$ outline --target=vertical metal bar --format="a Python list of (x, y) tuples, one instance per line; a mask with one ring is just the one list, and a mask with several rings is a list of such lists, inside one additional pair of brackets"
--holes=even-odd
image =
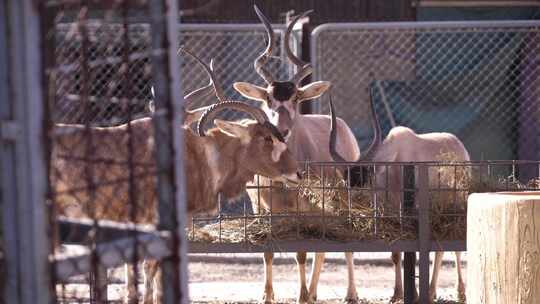
[[(97, 188), (95, 184), (93, 163), (92, 156), (94, 152), (93, 138), (90, 125), (91, 119), (85, 120), (84, 147), (84, 157), (85, 159), (83, 167), (84, 176), (88, 194), (89, 194), (86, 211), (93, 221), (93, 230), (88, 239), (88, 245), (92, 251), (91, 260), (92, 266), (91, 271), (87, 276), (89, 287), (89, 296), (91, 302), (101, 303), (101, 291), (99, 287), (101, 285), (99, 281), (101, 277), (100, 272), (104, 269), (99, 267), (99, 258), (95, 249), (97, 244), (95, 238), (98, 232), (98, 226), (97, 215), (95, 211), (95, 201)], [(85, 113), (91, 113), (91, 106), (89, 98), (91, 81), (90, 79), (89, 56), (90, 44), (87, 26), (87, 22), (88, 8), (85, 1), (82, 1), (77, 19), (77, 27), (81, 34), (81, 104), (83, 105)]]
[[(453, 164), (454, 172), (453, 192), (453, 206), (452, 210), (455, 214), (456, 213), (458, 208), (457, 205), (457, 189), (458, 177), (457, 175), (458, 171), (457, 169), (459, 165), (457, 164)], [(442, 190), (438, 189), (439, 192)]]
[[(413, 164), (403, 165), (403, 189), (404, 187), (402, 213), (407, 218), (404, 222), (409, 222), (412, 215), (412, 210), (414, 207), (414, 199), (415, 195), (414, 191), (415, 187), (415, 168)], [(415, 290), (415, 274), (416, 256), (416, 252), (404, 252), (404, 271), (403, 275), (404, 289), (404, 304), (411, 304), (414, 302)]]
[[(135, 168), (134, 164), (135, 144), (134, 137), (138, 134), (134, 134), (131, 122), (133, 114), (133, 100), (134, 96), (132, 88), (134, 82), (132, 78), (132, 73), (130, 73), (130, 52), (129, 21), (128, 23), (129, 13), (128, 2), (124, 1), (121, 8), (122, 27), (123, 31), (122, 36), (122, 53), (121, 70), (123, 71), (122, 78), (122, 87), (123, 91), (121, 94), (124, 104), (127, 108), (127, 127), (128, 153), (127, 157), (128, 185), (128, 200), (130, 207), (129, 218), (132, 222), (137, 223), (139, 210), (137, 184), (135, 181)], [(137, 233), (132, 233), (132, 237), (134, 241), (133, 246), (133, 255), (132, 260), (134, 277), (132, 282), (134, 286), (127, 287), (138, 291), (139, 273), (138, 269), (139, 265), (138, 238), (135, 237)], [(107, 302), (107, 289), (105, 285), (105, 294), (101, 297)]]
[(320, 165), (320, 169), (322, 188), (322, 239), (325, 239), (326, 235), (326, 229), (325, 210), (325, 178), (324, 169), (323, 165)]
[(348, 220), (351, 225), (351, 230), (352, 228), (352, 205), (351, 180), (351, 172), (350, 167), (351, 166), (347, 165), (347, 179), (346, 183), (347, 187), (347, 193), (348, 213)]
[(244, 243), (248, 244), (247, 243), (247, 215), (248, 217), (247, 210), (247, 202), (244, 196), (243, 203), (243, 221), (244, 239)]
[(418, 166), (418, 191), (416, 199), (419, 206), (419, 225), (418, 223), (419, 232), (419, 303), (429, 303), (429, 260), (431, 237), (430, 211), (431, 212), (429, 197), (429, 188), (428, 165), (423, 164)]
[[(50, 249), (48, 218), (45, 200), (47, 191), (47, 177), (44, 148), (45, 144), (44, 113), (43, 69), (42, 69), (40, 16), (36, 1), (28, 0), (9, 0), (0, 4), (1, 21), (2, 23), (0, 35), (8, 38), (4, 40), (8, 46), (1, 55), (9, 54), (7, 74), (0, 79), (2, 88), (10, 88), (1, 94), (8, 94), (8, 99), (1, 100), (10, 102), (14, 109), (3, 110), (2, 118), (9, 116), (13, 118), (19, 132), (10, 144), (5, 145), (2, 138), (2, 170), (7, 169), (2, 178), (4, 185), (11, 184), (11, 188), (3, 188), (2, 194), (3, 218), (3, 233), (5, 242), (7, 272), (9, 276), (3, 300), (9, 304), (51, 303), (55, 302), (52, 286), (49, 260)], [(9, 158), (10, 154), (13, 164), (5, 165)]]
[(222, 194), (220, 193), (218, 193), (218, 213), (219, 229), (218, 233), (219, 231), (218, 240), (220, 244), (222, 241)]
[(153, 119), (156, 148), (156, 164), (158, 179), (157, 189), (159, 201), (159, 228), (174, 232), (172, 256), (161, 260), (162, 282), (162, 303), (166, 304), (179, 303), (188, 303), (189, 299), (187, 280), (187, 243), (184, 229), (186, 221), (186, 190), (184, 166), (184, 133), (181, 127), (183, 100), (181, 95), (179, 67), (176, 51), (178, 45), (178, 28), (179, 24), (177, 0), (154, 0), (148, 2), (151, 24), (153, 74), (155, 94), (155, 114)]
[[(18, 248), (10, 244), (17, 244), (17, 227), (15, 202), (17, 198), (16, 189), (16, 180), (13, 178), (16, 176), (15, 159), (15, 142), (0, 139), (0, 206), (3, 206), (0, 210), (1, 219), (2, 243), (4, 256), (0, 263), (0, 268), (4, 277), (0, 278), (0, 296), (4, 299), (5, 303), (18, 303), (19, 275), (16, 267), (9, 267), (9, 265), (19, 265), (19, 257), (17, 253)], [(0, 121), (11, 121), (14, 119), (13, 114), (13, 106), (9, 97), (8, 66), (9, 62), (8, 25), (9, 15), (6, 9), (6, 1), (0, 1), (0, 101)]]
[(256, 175), (257, 193), (257, 202), (258, 210), (257, 208), (259, 215), (261, 212), (261, 195), (260, 188), (261, 190), (260, 180), (260, 176), (258, 175)]

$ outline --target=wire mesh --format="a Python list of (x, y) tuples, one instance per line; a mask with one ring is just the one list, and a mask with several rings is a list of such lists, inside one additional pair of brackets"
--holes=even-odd
[[(158, 176), (173, 176), (174, 166), (159, 171), (159, 146), (173, 148), (173, 143), (162, 140), (170, 130), (159, 129), (159, 135), (154, 126), (164, 120), (166, 126), (172, 126), (172, 98), (167, 98), (167, 107), (159, 106), (160, 115), (148, 116), (145, 109), (150, 88), (149, 82), (155, 75), (168, 74), (171, 67), (161, 64), (162, 71), (154, 65), (170, 53), (168, 49), (155, 46), (154, 40), (167, 40), (167, 29), (157, 30), (155, 19), (161, 24), (166, 11), (161, 11), (156, 18), (156, 8), (147, 6), (146, 0), (133, 3), (123, 1), (96, 9), (84, 3), (50, 1), (41, 14), (49, 17), (50, 26), (44, 30), (44, 37), (53, 37), (53, 55), (46, 60), (48, 76), (48, 111), (50, 124), (48, 134), (50, 142), (49, 169), (51, 212), (51, 222), (54, 226), (51, 238), (54, 249), (54, 292), (59, 303), (104, 303), (112, 301), (160, 303), (163, 291), (174, 286), (174, 293), (178, 295), (179, 275), (166, 276), (166, 271), (161, 272), (160, 263), (172, 256), (176, 262), (168, 265), (175, 274), (179, 274), (178, 236), (173, 237), (177, 228), (164, 225), (162, 217), (158, 216), (158, 204), (165, 204), (157, 191)], [(133, 19), (148, 19), (152, 25), (133, 25)], [(68, 24), (62, 22), (68, 16), (76, 16), (75, 21)], [(174, 182), (166, 185), (174, 193)], [(167, 212), (177, 215), (174, 207)]]
[[(418, 214), (420, 192), (424, 191), (428, 198), (430, 239), (436, 243), (431, 250), (449, 251), (464, 247), (466, 235), (466, 205), (468, 194), (477, 192), (522, 191), (538, 190), (540, 186), (540, 161), (479, 161), (471, 162), (440, 161), (415, 163), (383, 162), (355, 164), (351, 163), (307, 162), (303, 180), (297, 187), (289, 187), (260, 177), (247, 189), (253, 204), (253, 214), (249, 208), (236, 214), (219, 213), (217, 217), (198, 214), (194, 216), (189, 238), (191, 252), (247, 252), (271, 250), (280, 251), (418, 251), (416, 240), (423, 237), (418, 231), (420, 224)], [(428, 185), (423, 189), (418, 182), (422, 166), (426, 168)], [(526, 180), (520, 179), (520, 172), (536, 171), (534, 178)], [(412, 197), (414, 204), (407, 208), (403, 200)], [(359, 174), (361, 178), (351, 178), (355, 174)], [(358, 181), (354, 185), (351, 180)]]
[[(473, 160), (503, 159), (538, 159), (540, 152), (538, 145), (538, 104), (540, 100), (540, 49), (540, 22), (511, 22), (457, 22), (366, 24), (326, 24), (315, 29), (312, 36), (311, 52), (315, 78), (332, 82), (334, 102), (337, 106), (338, 115), (345, 119), (359, 140), (367, 144), (370, 139), (368, 89), (374, 86), (379, 92), (375, 101), (378, 115), (382, 122), (384, 134), (395, 124), (410, 127), (419, 133), (444, 131), (453, 133), (464, 142)], [(321, 113), (328, 113), (327, 103), (321, 103), (320, 108)], [(377, 80), (381, 88), (376, 88)]]
[[(121, 24), (110, 22), (89, 22), (87, 29), (89, 38), (88, 45), (90, 74), (89, 74), (91, 106), (89, 111), (85, 111), (76, 95), (80, 93), (82, 84), (80, 58), (81, 60), (81, 34), (73, 30), (73, 23), (58, 23), (55, 28), (55, 56), (58, 66), (56, 81), (56, 104), (53, 115), (55, 121), (65, 123), (83, 123), (88, 121), (102, 125), (113, 125), (125, 122), (127, 116), (126, 109), (119, 104), (119, 99), (124, 96), (122, 85), (118, 80), (122, 65), (121, 55)], [(214, 58), (216, 75), (221, 80), (226, 96), (239, 101), (240, 96), (231, 85), (237, 81), (248, 81), (255, 84), (263, 84), (253, 67), (253, 61), (265, 47), (265, 29), (259, 25), (246, 25), (222, 26), (198, 24), (199, 25), (178, 25), (179, 45), (185, 45), (206, 63)], [(152, 98), (150, 88), (152, 84), (150, 72), (149, 49), (151, 36), (149, 25), (144, 23), (129, 23), (129, 51), (130, 61), (128, 69), (132, 79), (130, 86), (133, 93), (133, 115), (143, 115), (148, 112), (147, 104)], [(206, 72), (190, 58), (186, 59), (182, 55), (181, 65), (183, 94), (190, 92), (208, 81)], [(277, 48), (275, 56), (269, 63), (269, 69), (279, 78), (288, 78), (293, 71), (283, 58), (284, 54), (281, 48)], [(281, 45), (285, 29), (283, 25), (275, 25), (277, 44)], [(227, 119), (235, 119), (245, 117), (239, 112), (225, 111), (221, 116)], [(192, 104), (193, 108), (213, 103), (211, 96)], [(294, 34), (292, 40), (293, 51), (298, 52), (299, 38)]]

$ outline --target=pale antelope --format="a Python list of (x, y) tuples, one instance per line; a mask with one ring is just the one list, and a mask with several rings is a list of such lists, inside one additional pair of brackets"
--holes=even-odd
[[(260, 101), (262, 109), (267, 113), (271, 121), (285, 137), (287, 145), (298, 161), (332, 161), (331, 155), (327, 148), (329, 139), (330, 125), (330, 117), (326, 115), (302, 115), (298, 110), (300, 103), (323, 95), (330, 87), (332, 83), (325, 81), (318, 81), (302, 86), (301, 81), (312, 73), (312, 66), (296, 57), (290, 49), (289, 42), (292, 30), (297, 21), (310, 12), (306, 12), (296, 17), (289, 25), (284, 36), (286, 54), (290, 61), (298, 67), (298, 71), (291, 80), (283, 81), (276, 81), (265, 65), (272, 55), (276, 39), (270, 23), (261, 11), (255, 5), (255, 10), (259, 18), (264, 25), (267, 33), (268, 43), (265, 50), (254, 62), (254, 68), (267, 84), (266, 88), (243, 82), (234, 83), (234, 88), (245, 97), (254, 100)], [(296, 193), (274, 189), (272, 195), (268, 189), (261, 189), (260, 194), (262, 207), (274, 213), (294, 210), (307, 211), (312, 210), (307, 198), (297, 197)], [(298, 295), (298, 302), (303, 303), (316, 299), (318, 281), (325, 253), (316, 253), (315, 261), (313, 265), (309, 290), (307, 289), (305, 263), (306, 259), (306, 252), (297, 252), (296, 259), (298, 266), (300, 289)], [(337, 131), (339, 135), (336, 148), (343, 157), (351, 161), (358, 159), (360, 151), (353, 133), (343, 120), (337, 119)], [(273, 254), (269, 252), (264, 254), (265, 270), (265, 288), (263, 296), (266, 302), (272, 301), (274, 296), (271, 273)], [(348, 283), (347, 300), (356, 301), (357, 297), (352, 269), (352, 253), (347, 253), (349, 279)], [(250, 189), (248, 193), (253, 203), (259, 197), (258, 190)], [(261, 177), (260, 182), (261, 186), (270, 186), (270, 180)], [(254, 208), (260, 204), (254, 203)]]
[[(452, 162), (465, 162), (470, 161), (470, 156), (464, 145), (455, 135), (448, 133), (433, 133), (417, 134), (409, 128), (401, 126), (392, 127), (383, 142), (379, 120), (374, 109), (373, 99), (370, 93), (371, 120), (375, 138), (369, 152), (357, 161), (390, 162), (413, 162), (448, 161), (447, 154)], [(382, 166), (377, 166), (374, 177), (376, 189), (388, 189), (388, 199), (384, 210), (399, 211), (403, 185), (403, 180), (399, 166)], [(452, 167), (429, 167), (429, 188), (441, 187), (451, 188), (453, 183), (462, 181), (470, 176), (470, 168), (462, 167), (455, 171)], [(394, 252), (392, 256), (395, 272), (395, 287), (391, 302), (395, 302), (403, 299), (403, 286), (401, 272), (401, 254)], [(344, 172), (346, 177), (350, 173), (351, 186), (363, 186), (368, 180), (366, 166), (353, 167)], [(429, 293), (431, 299), (436, 298), (436, 286), (444, 252), (436, 252)], [(462, 276), (461, 265), (461, 252), (455, 252), (457, 273), (457, 288), (458, 298), (465, 300), (465, 288)], [(335, 161), (342, 162), (346, 161), (336, 149), (335, 145), (337, 133), (334, 127), (332, 127), (329, 149)], [(330, 100), (330, 108), (332, 120), (332, 126), (336, 125), (335, 111), (332, 100)], [(460, 193), (460, 199), (466, 201), (465, 193)]]

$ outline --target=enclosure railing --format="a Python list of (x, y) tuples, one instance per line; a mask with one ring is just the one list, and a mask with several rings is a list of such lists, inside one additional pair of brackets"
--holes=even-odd
[[(251, 207), (244, 201), (237, 204), (236, 212), (221, 212), (216, 216), (194, 216), (190, 235), (190, 252), (247, 252), (312, 250), (317, 251), (418, 251), (421, 241), (429, 240), (429, 251), (465, 251), (466, 221), (466, 202), (468, 194), (474, 192), (521, 191), (538, 189), (540, 161), (474, 161), (470, 162), (400, 162), (350, 163), (314, 162), (305, 163), (306, 173), (300, 185), (291, 187), (257, 177), (259, 184), (255, 183), (247, 188), (252, 201)], [(534, 179), (526, 180), (518, 178), (524, 170), (538, 172)], [(283, 199), (292, 197), (293, 201), (283, 208)], [(414, 204), (406, 205), (412, 194)], [(220, 210), (227, 203), (220, 202)]]
[[(493, 161), (459, 162), (449, 160), (433, 162), (384, 162), (360, 163), (305, 162), (304, 179), (298, 186), (292, 187), (257, 177), (256, 182), (248, 188), (252, 202), (252, 212), (243, 201), (243, 208), (234, 214), (221, 213), (224, 202), (220, 202), (218, 216), (195, 216), (189, 229), (190, 249), (191, 253), (284, 252), (310, 251), (317, 252), (343, 252), (347, 251), (368, 252), (405, 252), (404, 267), (405, 298), (411, 302), (414, 296), (416, 253), (419, 253), (420, 299), (428, 300), (429, 276), (429, 253), (440, 251), (466, 251), (466, 215), (468, 194), (475, 192), (524, 191), (540, 189), (540, 161)], [(519, 178), (522, 171), (537, 172), (535, 177), (529, 180)]]

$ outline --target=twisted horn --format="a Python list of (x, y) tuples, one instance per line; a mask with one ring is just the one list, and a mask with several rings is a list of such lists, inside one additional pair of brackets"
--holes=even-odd
[(205, 136), (204, 127), (207, 121), (212, 119), (216, 115), (223, 110), (227, 109), (231, 109), (241, 111), (247, 113), (255, 119), (258, 123), (267, 125), (264, 123), (268, 122), (268, 118), (264, 112), (259, 108), (254, 107), (242, 102), (234, 101), (227, 101), (215, 104), (209, 107), (200, 118), (197, 127), (197, 131), (200, 136)]
[[(362, 154), (356, 162), (372, 161), (376, 153), (382, 142), (381, 134), (382, 133), (379, 121), (375, 111), (373, 94), (370, 89), (370, 96), (371, 118), (372, 126), (374, 134), (373, 135), (373, 139), (366, 153)], [(332, 99), (330, 94), (330, 101), (331, 125), (329, 145), (329, 150), (332, 157), (334, 161), (341, 162), (347, 162), (339, 154), (336, 149), (337, 133), (337, 125), (336, 120), (335, 111)]]
[(373, 91), (369, 88), (369, 96), (371, 111), (371, 119), (373, 131), (373, 140), (365, 154), (361, 155), (357, 162), (366, 161), (372, 161), (376, 153), (382, 142), (382, 133), (380, 123), (375, 109)]
[[(212, 58), (210, 66), (205, 63), (198, 57), (184, 47), (182, 47), (177, 51), (185, 53), (197, 61), (206, 71), (210, 78), (210, 83), (206, 87), (202, 88), (205, 89), (211, 86), (213, 87), (216, 96), (221, 103), (226, 100), (224, 92), (222, 87), (213, 70), (213, 64), (214, 60)], [(187, 98), (194, 93), (198, 93), (199, 89), (187, 95), (186, 98)]]
[(276, 42), (275, 35), (271, 25), (269, 21), (266, 16), (262, 13), (256, 5), (254, 6), (255, 11), (260, 21), (264, 24), (267, 34), (268, 43), (266, 48), (264, 52), (256, 58), (254, 62), (254, 66), (256, 71), (264, 80), (268, 85), (272, 84), (274, 80), (273, 76), (271, 74), (264, 66), (268, 61), (273, 51), (274, 46)]
[[(203, 87), (197, 89), (189, 93), (183, 98), (184, 100), (184, 106), (183, 104), (184, 109), (188, 108), (192, 103), (205, 97), (210, 95), (210, 94), (214, 92), (214, 89), (211, 82), (209, 84)], [(155, 111), (155, 107), (154, 98), (155, 98), (154, 89), (152, 85), (151, 90), (152, 99), (149, 104), (149, 108), (150, 112), (154, 112)], [(198, 110), (188, 111), (190, 110), (185, 110), (186, 113), (191, 113)]]
[(285, 51), (288, 57), (292, 63), (300, 68), (294, 76), (292, 81), (298, 86), (302, 80), (313, 72), (311, 64), (303, 61), (299, 58), (295, 56), (295, 55), (290, 48), (290, 42), (289, 44), (291, 34), (294, 27), (297, 21), (311, 13), (314, 10), (309, 10), (294, 18), (292, 22), (288, 26), (284, 36)]
[(332, 157), (335, 162), (346, 162), (348, 161), (341, 157), (337, 151), (336, 147), (337, 135), (337, 124), (334, 105), (333, 102), (331, 93), (330, 92), (329, 97), (330, 112), (331, 118), (330, 130), (329, 151)]

